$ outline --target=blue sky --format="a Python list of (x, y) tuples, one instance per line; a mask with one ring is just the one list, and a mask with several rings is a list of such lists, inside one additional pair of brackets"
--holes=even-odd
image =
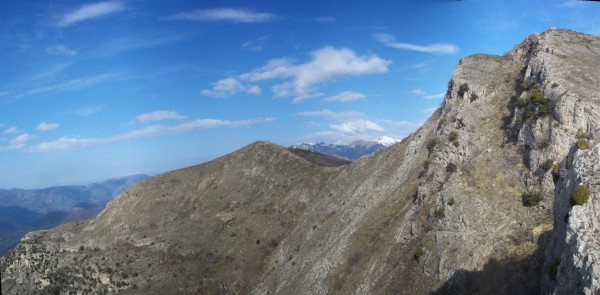
[(4, 0), (0, 5), (0, 56), (3, 73), (0, 77), (0, 188), (37, 188), (54, 185), (85, 183), (132, 173), (158, 173), (204, 162), (258, 140), (267, 140), (283, 145), (310, 142), (348, 143), (358, 139), (374, 139), (384, 136), (402, 138), (417, 128), (441, 102), (451, 75), (460, 58), (475, 53), (503, 54), (530, 34), (554, 27), (567, 28), (592, 34), (600, 34), (600, 4), (578, 1), (375, 1), (164, 1), (24, 1)]

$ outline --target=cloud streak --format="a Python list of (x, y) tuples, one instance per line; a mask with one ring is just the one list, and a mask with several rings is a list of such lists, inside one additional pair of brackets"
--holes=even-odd
[(252, 10), (233, 8), (215, 8), (213, 9), (203, 9), (177, 13), (177, 14), (163, 18), (165, 20), (182, 20), (189, 21), (212, 22), (226, 21), (236, 23), (262, 23), (271, 21), (277, 18), (276, 15), (268, 13), (250, 11)]
[(125, 10), (125, 6), (121, 2), (115, 1), (105, 1), (107, 2), (102, 2), (90, 4), (87, 4), (73, 11), (62, 16), (58, 22), (56, 26), (63, 27), (67, 27), (80, 22), (101, 18)]
[(93, 138), (69, 137), (62, 137), (56, 140), (44, 142), (32, 146), (26, 150), (32, 152), (63, 151), (70, 150), (108, 143), (124, 141), (137, 138), (152, 137), (187, 132), (197, 131), (207, 129), (223, 127), (240, 127), (249, 126), (260, 123), (271, 122), (277, 118), (255, 118), (244, 120), (235, 121), (212, 119), (198, 119), (170, 126), (164, 125), (153, 125), (147, 126), (128, 132), (107, 137)]
[(396, 42), (395, 37), (389, 34), (379, 33), (372, 36), (379, 42), (383, 44), (388, 47), (400, 49), (420, 52), (432, 54), (455, 54), (460, 50), (456, 45), (447, 43), (438, 43), (422, 46), (424, 45), (417, 45), (408, 43)]
[(62, 45), (53, 45), (55, 46), (51, 46), (46, 49), (46, 53), (50, 54), (51, 55), (62, 55), (71, 57), (75, 56), (79, 53), (78, 52), (66, 46)]
[(328, 101), (347, 102), (351, 102), (366, 98), (367, 97), (363, 94), (358, 92), (346, 91), (347, 92), (343, 92), (338, 95), (327, 97), (322, 100), (324, 101)]
[(295, 116), (310, 117), (323, 117), (323, 118), (339, 120), (351, 118), (357, 118), (364, 117), (364, 113), (355, 111), (351, 111), (335, 112), (328, 109), (324, 109), (322, 110), (314, 111), (300, 112), (296, 113)]
[(18, 97), (23, 97), (51, 93), (69, 91), (90, 87), (112, 79), (117, 77), (119, 75), (110, 73), (106, 73), (88, 77), (74, 79), (52, 85), (35, 88), (28, 90), (16, 96)]
[(177, 113), (174, 111), (163, 110), (160, 110), (156, 111), (139, 115), (136, 117), (137, 121), (138, 121), (142, 123), (148, 123), (166, 120), (182, 120), (187, 118), (187, 116), (181, 115)]

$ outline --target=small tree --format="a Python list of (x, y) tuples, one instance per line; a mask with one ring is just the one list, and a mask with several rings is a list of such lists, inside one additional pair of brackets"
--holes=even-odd
[(463, 97), (465, 93), (469, 91), (469, 87), (467, 83), (462, 83), (464, 84), (461, 84), (457, 93), (458, 96)]
[(435, 147), (437, 143), (437, 140), (435, 139), (431, 139), (427, 142), (426, 147), (427, 149), (429, 154), (431, 154), (431, 153)]
[(543, 195), (539, 192), (533, 192), (529, 191), (531, 192), (527, 192), (522, 195), (522, 201), (524, 206), (529, 207), (535, 206), (539, 204), (543, 199)]
[(452, 173), (457, 171), (457, 167), (454, 163), (450, 162), (449, 162), (446, 167), (446, 172)]
[(572, 206), (585, 204), (589, 199), (590, 191), (588, 187), (584, 185), (580, 184), (572, 191), (570, 202)]

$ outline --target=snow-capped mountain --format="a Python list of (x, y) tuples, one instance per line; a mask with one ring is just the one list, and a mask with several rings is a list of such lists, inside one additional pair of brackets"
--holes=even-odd
[(329, 144), (322, 142), (313, 144), (311, 143), (303, 143), (292, 146), (292, 147), (311, 151), (333, 156), (352, 161), (356, 160), (361, 157), (378, 151), (399, 141), (399, 140), (388, 136), (384, 136), (375, 141), (358, 140), (346, 145), (334, 144)]

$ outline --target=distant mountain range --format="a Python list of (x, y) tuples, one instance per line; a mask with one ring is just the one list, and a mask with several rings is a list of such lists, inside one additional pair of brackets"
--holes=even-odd
[(0, 190), (0, 255), (16, 245), (25, 234), (31, 231), (51, 228), (67, 222), (95, 217), (106, 205), (112, 199), (133, 185), (150, 176), (141, 174), (136, 174), (123, 177), (109, 179), (105, 181), (84, 186), (60, 186), (41, 189), (20, 189)]
[(329, 144), (321, 142), (315, 144), (309, 143), (303, 143), (291, 146), (292, 148), (296, 148), (333, 156), (350, 161), (354, 161), (363, 156), (373, 153), (393, 144), (400, 141), (400, 140), (385, 136), (384, 136), (379, 139), (374, 141), (358, 140), (346, 145), (334, 144)]

